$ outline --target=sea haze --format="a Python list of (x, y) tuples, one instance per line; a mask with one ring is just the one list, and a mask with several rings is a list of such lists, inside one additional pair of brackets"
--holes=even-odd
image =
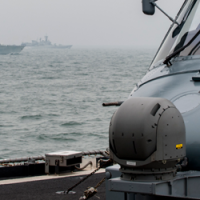
[(108, 130), (110, 120), (117, 107), (102, 107), (102, 102), (122, 101), (126, 99), (134, 86), (146, 72), (155, 53), (155, 49), (98, 48), (74, 48), (70, 49), (26, 48), (18, 55), (0, 55), (0, 62), (0, 145), (0, 159), (42, 155), (52, 152), (62, 150), (76, 150), (80, 151), (95, 150), (99, 149), (103, 150), (108, 147)]

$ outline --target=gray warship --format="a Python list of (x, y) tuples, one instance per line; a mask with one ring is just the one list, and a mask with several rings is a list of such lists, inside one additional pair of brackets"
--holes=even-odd
[[(1, 167), (0, 172), (0, 194), (2, 199), (90, 199), (125, 200), (145, 200), (200, 199), (200, 126), (200, 32), (200, 0), (185, 0), (174, 20), (156, 4), (156, 0), (142, 0), (143, 12), (148, 15), (153, 15), (156, 7), (172, 21), (172, 23), (153, 60), (147, 73), (135, 87), (127, 99), (122, 102), (103, 103), (103, 107), (112, 106), (118, 106), (110, 121), (109, 128), (109, 148), (104, 151), (83, 152), (67, 151), (48, 153), (43, 156), (29, 158), (11, 159), (0, 160)], [(14, 176), (31, 176), (21, 179), (8, 179)], [(45, 175), (38, 178), (34, 175)], [(94, 175), (97, 171), (102, 173)]]
[(73, 46), (71, 45), (64, 45), (58, 44), (60, 45), (54, 44), (52, 44), (50, 40), (49, 41), (48, 36), (45, 36), (44, 39), (44, 41), (41, 37), (38, 42), (38, 40), (32, 40), (32, 42), (31, 43), (25, 42), (27, 43), (22, 43), (23, 46), (30, 47), (43, 47), (54, 48), (69, 49)]
[(0, 55), (15, 54), (17, 54), (23, 50), (25, 46), (23, 45), (1, 45), (0, 43)]

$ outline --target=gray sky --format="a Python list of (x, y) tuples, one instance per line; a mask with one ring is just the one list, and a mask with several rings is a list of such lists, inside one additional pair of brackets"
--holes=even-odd
[[(0, 0), (1, 5), (0, 10), (0, 44), (20, 44), (23, 42), (31, 42), (31, 40), (38, 39), (47, 34), (52, 43), (62, 44), (83, 45), (95, 45), (138, 46), (142, 45), (153, 46), (159, 45), (171, 23), (157, 8), (155, 16), (147, 16), (142, 13), (142, 9), (141, 0)], [(183, 0), (160, 0), (156, 3), (171, 16), (174, 18), (183, 2)]]

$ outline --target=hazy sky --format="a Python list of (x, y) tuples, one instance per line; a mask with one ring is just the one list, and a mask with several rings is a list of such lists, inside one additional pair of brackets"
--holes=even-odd
[[(83, 45), (95, 45), (138, 46), (142, 45), (153, 46), (151, 45), (158, 46), (171, 23), (158, 9), (153, 17), (142, 14), (142, 9), (141, 0), (0, 0), (1, 5), (0, 10), (0, 44), (20, 44), (23, 42), (30, 42), (47, 34), (52, 43), (62, 44)], [(156, 2), (160, 7), (173, 17), (176, 15), (183, 1), (184, 0), (160, 0)]]

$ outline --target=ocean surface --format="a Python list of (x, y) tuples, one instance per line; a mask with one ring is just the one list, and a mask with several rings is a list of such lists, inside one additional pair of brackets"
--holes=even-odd
[(108, 130), (110, 120), (117, 107), (102, 107), (103, 102), (123, 101), (128, 97), (134, 86), (142, 77), (146, 72), (155, 53), (155, 49), (107, 48), (77, 48), (73, 47), (70, 49), (26, 48), (18, 55), (0, 55), (0, 159), (7, 158), (13, 158), (43, 155), (46, 153), (63, 150), (76, 150), (80, 151), (95, 150), (105, 150), (108, 146)]

